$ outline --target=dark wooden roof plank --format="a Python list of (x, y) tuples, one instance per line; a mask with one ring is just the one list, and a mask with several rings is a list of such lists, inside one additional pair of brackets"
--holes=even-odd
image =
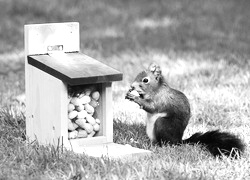
[(34, 55), (28, 56), (28, 63), (37, 68), (71, 85), (89, 84), (94, 83), (101, 83), (114, 81), (118, 81), (122, 80), (122, 73), (109, 66), (106, 65), (88, 56), (77, 52), (72, 53), (68, 53), (62, 54), (62, 57), (58, 56), (51, 56), (47, 54), (43, 55)]

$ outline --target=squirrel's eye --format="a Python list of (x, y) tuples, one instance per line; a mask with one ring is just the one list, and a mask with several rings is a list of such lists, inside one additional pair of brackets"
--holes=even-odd
[(149, 79), (150, 78), (146, 77), (142, 79), (142, 82), (146, 84), (149, 83)]

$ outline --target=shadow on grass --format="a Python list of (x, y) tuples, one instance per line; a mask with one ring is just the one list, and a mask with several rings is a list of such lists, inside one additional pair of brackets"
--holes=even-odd
[(115, 143), (124, 144), (129, 144), (134, 147), (145, 149), (150, 149), (151, 145), (150, 141), (146, 134), (146, 128), (144, 124), (140, 123), (126, 123), (119, 120), (114, 120), (113, 126), (114, 130), (114, 141)]

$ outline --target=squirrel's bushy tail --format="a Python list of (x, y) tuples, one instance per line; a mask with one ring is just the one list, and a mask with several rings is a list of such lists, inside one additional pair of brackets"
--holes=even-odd
[(182, 141), (182, 143), (192, 143), (190, 144), (198, 143), (204, 145), (209, 151), (209, 152), (215, 156), (220, 156), (223, 154), (227, 156), (234, 157), (239, 157), (240, 155), (244, 150), (244, 145), (242, 141), (239, 138), (232, 134), (227, 132), (219, 132), (219, 130), (214, 130), (216, 131), (209, 131), (205, 133), (196, 133), (189, 138), (185, 140)]

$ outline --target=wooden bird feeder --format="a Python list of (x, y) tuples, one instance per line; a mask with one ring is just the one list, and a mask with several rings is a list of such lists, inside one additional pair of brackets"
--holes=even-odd
[(69, 23), (61, 23), (39, 24), (25, 25), (25, 70), (26, 92), (26, 133), (29, 140), (36, 140), (41, 144), (45, 144), (59, 145), (78, 153), (85, 153), (89, 155), (98, 157), (102, 156), (117, 157), (134, 154), (148, 153), (149, 151), (113, 143), (113, 121), (112, 98), (112, 82), (122, 80), (122, 73), (80, 52), (79, 22), (71, 22)]

